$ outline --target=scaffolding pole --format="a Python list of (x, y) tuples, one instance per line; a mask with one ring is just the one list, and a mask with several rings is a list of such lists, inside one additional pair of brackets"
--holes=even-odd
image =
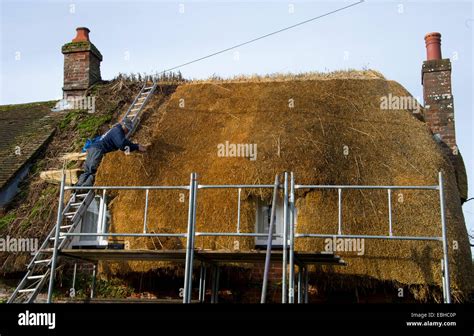
[(302, 303), (303, 291), (302, 285), (303, 281), (303, 276), (302, 271), (303, 271), (302, 267), (299, 267), (298, 270), (298, 299), (297, 303), (300, 304)]
[(194, 235), (196, 215), (195, 206), (196, 208), (197, 174), (193, 172), (190, 177), (189, 198), (188, 221), (186, 254), (185, 267), (184, 292), (183, 299), (183, 303), (191, 303), (192, 285), (192, 278), (194, 250)]
[(64, 171), (63, 171), (61, 180), (59, 200), (58, 207), (57, 219), (55, 231), (55, 237), (52, 257), (50, 267), (50, 279), (48, 288), (48, 292), (47, 303), (52, 303), (52, 297), (54, 285), (56, 264), (57, 262), (59, 241), (60, 231), (60, 227), (62, 222), (63, 214), (63, 209), (64, 205), (63, 201), (64, 197), (65, 177)]
[[(294, 195), (294, 175), (291, 171), (290, 178), (289, 204), (287, 208), (289, 207), (289, 216), (284, 217), (289, 217), (289, 265), (290, 263), (289, 272), (289, 289), (288, 293), (289, 297), (289, 303), (295, 303), (295, 289), (294, 291), (295, 283), (294, 285), (295, 279), (294, 272), (295, 268), (294, 255), (294, 246), (295, 224), (295, 218)], [(286, 194), (288, 199), (288, 183), (286, 183)], [(301, 267), (298, 269), (301, 270)], [(300, 291), (300, 288), (297, 290)]]
[(213, 304), (218, 303), (218, 296), (220, 277), (220, 268), (216, 265), (214, 265), (212, 269), (212, 275), (211, 294), (211, 303)]
[(146, 189), (145, 196), (145, 202), (144, 215), (143, 232), (144, 233), (146, 234), (148, 230), (147, 222), (148, 214), (149, 195), (149, 189)]
[(200, 273), (199, 292), (199, 301), (200, 303), (204, 303), (205, 301), (206, 281), (207, 268), (205, 264), (201, 263), (200, 269)]
[(97, 263), (94, 263), (93, 268), (92, 277), (91, 290), (90, 294), (90, 298), (93, 299), (95, 294), (95, 290), (97, 274)]
[(304, 302), (306, 305), (309, 301), (308, 297), (309, 281), (309, 272), (307, 266), (304, 269)]
[(76, 291), (75, 289), (76, 281), (77, 267), (77, 263), (74, 263), (73, 274), (72, 287), (74, 295), (75, 296)]
[(261, 299), (261, 303), (266, 303), (266, 298), (268, 281), (268, 277), (270, 266), (271, 258), (271, 254), (273, 235), (273, 230), (275, 218), (276, 204), (278, 190), (279, 184), (279, 176), (280, 175), (276, 174), (274, 183), (273, 188), (273, 195), (272, 202), (271, 215), (269, 229), (268, 234), (266, 255), (264, 272), (262, 288)]
[(451, 303), (449, 270), (448, 253), (447, 231), (446, 227), (445, 208), (444, 188), (443, 186), (444, 184), (442, 172), (439, 172), (439, 189), (440, 207), (440, 211), (442, 231), (443, 253), (444, 266), (442, 271), (445, 281), (445, 286), (443, 286), (444, 290), (443, 295), (445, 303)]
[[(284, 187), (283, 206), (283, 250), (282, 273), (282, 303), (287, 303), (289, 294), (292, 296), (294, 296), (287, 292), (287, 282), (288, 278), (287, 274), (288, 266), (288, 174), (286, 171), (284, 174), (284, 182), (283, 189)], [(292, 273), (290, 268), (290, 279)], [(288, 287), (289, 291), (293, 290), (289, 287)]]

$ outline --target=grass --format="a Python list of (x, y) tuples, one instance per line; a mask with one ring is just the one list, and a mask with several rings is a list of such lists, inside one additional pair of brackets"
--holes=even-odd
[(79, 148), (84, 143), (86, 139), (94, 137), (98, 132), (101, 126), (106, 123), (112, 121), (112, 113), (101, 114), (89, 113), (83, 110), (71, 110), (64, 117), (59, 124), (59, 130), (64, 131), (67, 129), (72, 129), (77, 131), (78, 135), (75, 139), (75, 147)]
[[(98, 279), (97, 278), (95, 285), (95, 297), (100, 298), (125, 298), (129, 297), (134, 293), (134, 289), (125, 282), (125, 281), (118, 278), (113, 278), (109, 280)], [(87, 299), (90, 295), (90, 276), (82, 274), (78, 274), (76, 278), (75, 293), (74, 298), (79, 299)], [(72, 277), (69, 275), (64, 278), (65, 287), (72, 283)], [(65, 293), (64, 288), (55, 290), (55, 296), (59, 297)], [(70, 288), (67, 288), (68, 296), (70, 292)]]
[(83, 141), (84, 140), (89, 137), (96, 135), (100, 127), (105, 123), (109, 122), (113, 116), (109, 115), (89, 115), (82, 120), (78, 125), (77, 128), (79, 131), (79, 135)]
[(121, 279), (114, 278), (108, 281), (99, 279), (96, 283), (96, 289), (98, 297), (109, 298), (125, 298), (130, 296), (134, 292), (133, 288), (129, 286)]
[(55, 202), (56, 194), (56, 188), (53, 186), (49, 186), (44, 189), (42, 189), (41, 193), (37, 201), (33, 205), (26, 218), (22, 221), (21, 226), (22, 230), (28, 228), (32, 223), (37, 222), (41, 222), (46, 220), (46, 216), (51, 205), (51, 202)]
[(16, 214), (13, 212), (11, 212), (6, 215), (0, 218), (0, 231), (7, 227), (16, 219)]

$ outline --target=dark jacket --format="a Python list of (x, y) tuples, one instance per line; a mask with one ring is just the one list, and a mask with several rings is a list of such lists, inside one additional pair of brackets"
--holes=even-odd
[(128, 149), (130, 151), (135, 151), (139, 149), (138, 144), (132, 143), (130, 140), (126, 139), (126, 136), (121, 124), (117, 124), (106, 133), (96, 142), (90, 146), (100, 149), (104, 154), (113, 151), (120, 150), (124, 151)]

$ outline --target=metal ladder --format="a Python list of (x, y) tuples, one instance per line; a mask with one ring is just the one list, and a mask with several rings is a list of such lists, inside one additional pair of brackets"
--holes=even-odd
[[(55, 233), (55, 227), (53, 227), (45, 240), (33, 257), (27, 268), (27, 272), (13, 293), (6, 303), (29, 303), (33, 302), (46, 282), (51, 272), (52, 254), (54, 249)], [(89, 192), (82, 194), (76, 192), (72, 194), (62, 213), (63, 219), (60, 231), (58, 251), (66, 245), (67, 237), (60, 234), (73, 232), (83, 216), (94, 197), (94, 193), (91, 189)], [(131, 131), (127, 133), (127, 139), (135, 131), (140, 121), (142, 111), (157, 87), (156, 79), (146, 76), (144, 84), (122, 119), (122, 121), (128, 118), (132, 121), (133, 127)], [(147, 86), (151, 79), (151, 86)]]
[(151, 82), (152, 82), (151, 86), (147, 86), (150, 80), (151, 76), (147, 76), (143, 86), (126, 113), (122, 119), (123, 122), (125, 119), (129, 119), (132, 121), (133, 127), (131, 131), (127, 135), (128, 139), (136, 129), (140, 121), (141, 114), (145, 106), (154, 92), (156, 88), (157, 84), (156, 80), (152, 77)]
[[(27, 272), (13, 293), (6, 303), (33, 303), (51, 274), (51, 269), (52, 255), (54, 246), (56, 225), (54, 226), (38, 250), (34, 255), (27, 267)], [(62, 213), (63, 219), (60, 228), (60, 232), (58, 250), (65, 246), (69, 239), (61, 234), (73, 232), (83, 216), (92, 201), (95, 193), (91, 190), (86, 193), (80, 194), (78, 191), (71, 196)]]

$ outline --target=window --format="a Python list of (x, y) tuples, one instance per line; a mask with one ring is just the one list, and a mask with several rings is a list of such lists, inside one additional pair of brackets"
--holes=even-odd
[[(103, 233), (107, 232), (107, 224), (110, 217), (109, 213), (104, 206), (102, 198), (100, 196), (96, 196), (92, 201), (84, 214), (82, 219), (76, 229), (76, 232), (85, 233)], [(72, 244), (73, 248), (84, 248), (82, 247), (97, 248), (106, 247), (108, 243), (107, 241), (107, 237), (79, 236), (81, 237), (74, 237)], [(104, 217), (103, 210), (107, 211), (106, 212)]]
[[(264, 202), (259, 200), (257, 203), (256, 224), (256, 232), (268, 234), (270, 223), (271, 212), (272, 206), (264, 203)], [(275, 220), (273, 230), (274, 234), (283, 234), (283, 202), (281, 198), (277, 200), (275, 212)], [(256, 237), (256, 247), (263, 247), (267, 245), (268, 237)], [(282, 247), (283, 241), (282, 237), (274, 237), (272, 241), (272, 246)]]

